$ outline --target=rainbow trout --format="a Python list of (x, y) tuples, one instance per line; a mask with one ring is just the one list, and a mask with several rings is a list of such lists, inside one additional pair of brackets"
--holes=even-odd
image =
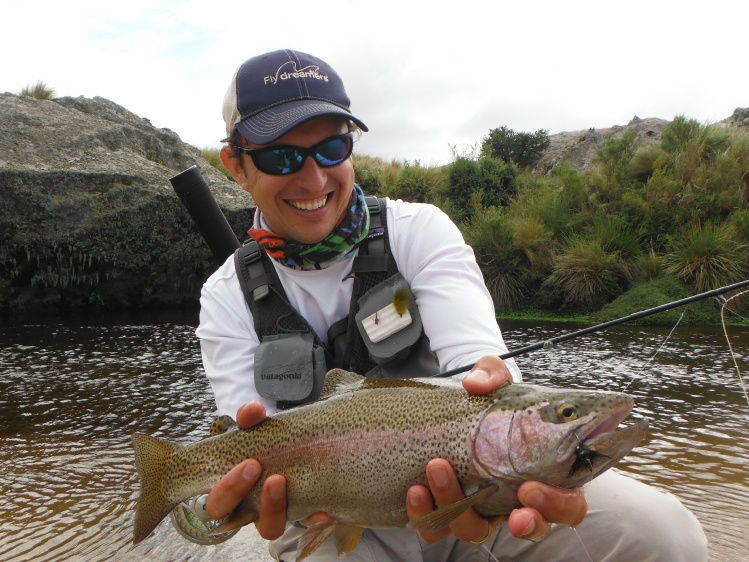
[[(485, 518), (506, 514), (518, 507), (517, 490), (523, 481), (535, 480), (566, 488), (578, 488), (615, 464), (634, 448), (646, 434), (647, 420), (616, 429), (633, 408), (633, 398), (623, 393), (562, 389), (515, 383), (484, 396), (468, 395), (459, 381), (438, 379), (368, 379), (338, 369), (329, 372), (319, 401), (272, 415), (253, 428), (240, 429), (233, 425), (223, 433), (186, 446), (167, 443), (143, 434), (133, 434), (137, 470), (142, 484), (135, 514), (134, 543), (142, 542), (168, 513), (183, 500), (207, 493), (222, 476), (244, 459), (256, 458), (264, 468), (260, 480), (231, 517), (241, 525), (256, 520), (263, 482), (268, 475), (280, 473), (287, 478), (288, 521), (297, 521), (323, 510), (335, 518), (334, 524), (311, 526), (300, 540), (299, 561), (308, 555), (332, 533), (341, 541), (342, 556), (354, 550), (362, 528), (414, 527), (418, 529), (442, 528), (471, 506)], [(426, 485), (425, 466), (434, 457), (450, 461), (468, 497), (409, 523), (405, 508), (407, 490), (414, 484)], [(217, 535), (237, 526), (229, 522), (214, 530)]]

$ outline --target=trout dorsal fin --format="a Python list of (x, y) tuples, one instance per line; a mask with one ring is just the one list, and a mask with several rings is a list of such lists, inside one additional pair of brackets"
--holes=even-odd
[(358, 374), (340, 369), (332, 369), (326, 373), (325, 380), (318, 400), (324, 400), (337, 393), (344, 387), (348, 387), (354, 385), (361, 384), (366, 378)]
[(486, 499), (496, 492), (499, 487), (495, 484), (491, 484), (458, 501), (443, 507), (441, 507), (432, 512), (409, 521), (406, 527), (429, 531), (436, 531), (445, 528), (453, 521), (468, 509)]
[(222, 434), (229, 430), (229, 429), (237, 424), (234, 419), (227, 415), (223, 415), (218, 417), (211, 423), (210, 430), (210, 436), (216, 436)]

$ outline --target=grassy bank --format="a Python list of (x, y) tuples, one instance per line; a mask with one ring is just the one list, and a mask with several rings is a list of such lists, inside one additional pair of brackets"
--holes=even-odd
[[(428, 168), (417, 163), (390, 161), (354, 154), (357, 181), (367, 193), (435, 204), (454, 219), (473, 248), (500, 317), (600, 322), (744, 280), (749, 272), (749, 134), (740, 128), (706, 125), (680, 115), (663, 130), (660, 142), (637, 142), (633, 133), (608, 139), (597, 154), (592, 169), (582, 171), (565, 162), (558, 162), (547, 175), (531, 172), (541, 153), (545, 132), (516, 133), (505, 128), (491, 130), (475, 155), (455, 155), (452, 164)], [(704, 302), (690, 306), (681, 322), (693, 324), (719, 323), (721, 317), (715, 303)], [(682, 311), (674, 311), (641, 322), (672, 324)], [(749, 316), (747, 298), (732, 303), (738, 313)]]

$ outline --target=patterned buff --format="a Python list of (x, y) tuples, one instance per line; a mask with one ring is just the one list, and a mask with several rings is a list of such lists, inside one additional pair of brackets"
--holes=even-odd
[(348, 212), (343, 215), (330, 234), (323, 240), (315, 244), (305, 244), (283, 239), (269, 230), (261, 228), (253, 228), (247, 233), (264, 248), (270, 257), (278, 261), (283, 265), (295, 269), (308, 270), (323, 269), (328, 265), (342, 260), (366, 238), (369, 228), (369, 214), (361, 188), (355, 184)]

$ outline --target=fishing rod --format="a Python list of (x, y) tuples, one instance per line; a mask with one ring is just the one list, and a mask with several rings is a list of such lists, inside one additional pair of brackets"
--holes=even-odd
[(194, 165), (169, 179), (173, 188), (195, 223), (201, 235), (208, 245), (217, 261), (222, 264), (241, 245), (220, 208), (197, 166)]
[[(503, 360), (534, 351), (590, 333), (606, 329), (616, 325), (633, 321), (648, 316), (692, 303), (699, 300), (721, 295), (728, 292), (749, 286), (749, 279), (740, 282), (678, 300), (645, 310), (634, 313), (627, 316), (592, 326), (529, 345), (506, 353), (499, 356)], [(447, 377), (466, 372), (470, 370), (473, 366), (465, 366), (431, 376), (438, 377)]]

